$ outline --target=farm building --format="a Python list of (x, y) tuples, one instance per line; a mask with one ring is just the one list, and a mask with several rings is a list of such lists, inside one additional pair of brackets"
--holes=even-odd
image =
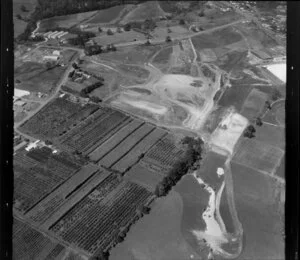
[(53, 39), (57, 38), (58, 35), (62, 33), (59, 31), (58, 31), (54, 33), (49, 36), (49, 37)]
[(53, 38), (53, 34), (54, 35), (58, 33), (58, 31), (55, 31), (51, 33), (46, 37), (51, 38)]
[(60, 55), (60, 51), (56, 50), (54, 50), (52, 54), (56, 56), (59, 56)]
[(48, 56), (44, 56), (43, 59), (43, 60), (58, 61), (59, 57), (55, 55), (46, 55)]
[(62, 36), (69, 34), (68, 33), (68, 32), (61, 32), (63, 33), (59, 35), (56, 37), (60, 39)]

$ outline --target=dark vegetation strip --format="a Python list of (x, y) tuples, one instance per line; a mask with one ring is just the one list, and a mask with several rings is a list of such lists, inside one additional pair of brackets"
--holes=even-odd
[(201, 156), (204, 142), (200, 138), (196, 139), (189, 137), (185, 137), (182, 142), (182, 143), (187, 145), (187, 149), (183, 158), (175, 164), (166, 176), (162, 180), (157, 186), (155, 191), (155, 195), (159, 197), (167, 195), (171, 189), (173, 185), (174, 187), (178, 181), (186, 174), (191, 170), (196, 170), (199, 166), (199, 162), (202, 158)]
[[(43, 19), (52, 17), (78, 13), (104, 9), (119, 5), (124, 4), (124, 1), (120, 0), (109, 0), (111, 1), (103, 0), (71, 0), (73, 1), (65, 0), (37, 0), (37, 4), (35, 10), (30, 16), (29, 21), (25, 30), (22, 34), (17, 37), (17, 42), (28, 41), (30, 37), (32, 31), (36, 30), (36, 22)], [(144, 0), (128, 0), (125, 4), (137, 4), (146, 1)]]

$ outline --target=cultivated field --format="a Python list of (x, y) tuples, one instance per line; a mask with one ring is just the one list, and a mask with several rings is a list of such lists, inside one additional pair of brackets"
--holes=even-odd
[(154, 171), (158, 171), (162, 173), (166, 173), (179, 159), (181, 159), (184, 154), (184, 150), (178, 147), (172, 137), (170, 133), (169, 135), (166, 136), (161, 140), (154, 145), (145, 155), (142, 159), (141, 161), (143, 165), (144, 165), (149, 169)]
[(155, 191), (157, 185), (162, 181), (163, 177), (163, 175), (158, 172), (156, 172), (149, 170), (145, 167), (140, 164), (135, 164), (127, 173), (126, 171), (125, 179), (138, 184), (144, 187), (150, 191), (153, 192)]
[(36, 114), (18, 128), (23, 132), (34, 136), (43, 140), (48, 139), (52, 140), (61, 136), (70, 130), (82, 120), (88, 117), (89, 115), (94, 113), (98, 108), (96, 105), (91, 105), (89, 104), (82, 106), (78, 103), (71, 102), (67, 98), (67, 94), (63, 97), (54, 99), (44, 107)]
[[(78, 201), (89, 191), (86, 187), (89, 187), (92, 182), (96, 183), (108, 176), (109, 173), (93, 164), (89, 164), (84, 166), (70, 178), (49, 195), (28, 212), (26, 213), (25, 217), (36, 223), (40, 226), (43, 224), (46, 225), (49, 223), (53, 224), (53, 221), (55, 221), (55, 215), (54, 213), (58, 212), (63, 213), (74, 203), (74, 199)], [(82, 189), (78, 189), (78, 187), (82, 187)], [(89, 188), (92, 189), (92, 187)]]
[(265, 106), (265, 102), (268, 98), (268, 96), (267, 94), (256, 89), (253, 89), (248, 96), (244, 103), (243, 107), (241, 111), (241, 115), (242, 115), (250, 120), (260, 115), (263, 110)]
[(21, 222), (21, 221), (14, 218), (13, 221), (13, 259), (30, 259), (34, 260), (43, 259), (63, 259), (66, 250), (64, 246), (56, 242), (52, 241), (41, 233), (35, 230), (28, 225)]
[(281, 236), (284, 229), (283, 222), (278, 211), (282, 203), (279, 199), (281, 191), (276, 188), (276, 182), (273, 178), (241, 165), (233, 163), (231, 166), (232, 170), (235, 197), (235, 201), (240, 221), (241, 221), (244, 232), (244, 247), (242, 253), (237, 259), (241, 260), (250, 258), (255, 259), (284, 259), (284, 238)]
[[(139, 157), (144, 155), (148, 150), (151, 147), (159, 140), (168, 133), (166, 131), (159, 128), (158, 128), (154, 130), (150, 133), (150, 134), (143, 138), (136, 146), (132, 148), (132, 150), (119, 160), (112, 168), (121, 172), (125, 171), (135, 163), (139, 160)], [(118, 147), (115, 149), (119, 149), (119, 145)]]
[(118, 146), (118, 144), (128, 137), (129, 135), (134, 134), (135, 130), (140, 127), (143, 124), (141, 120), (134, 120), (126, 125), (122, 128), (110, 138), (106, 141), (100, 146), (90, 153), (89, 156), (91, 160), (96, 162), (103, 158), (106, 155), (111, 151)]
[(152, 198), (152, 193), (134, 183), (122, 182), (116, 176), (112, 174), (103, 181), (60, 219), (56, 224), (52, 226), (50, 230), (65, 241), (76, 245), (91, 255), (95, 253), (99, 250), (104, 250), (116, 243), (117, 237), (121, 230), (132, 223), (137, 216), (136, 209), (143, 205), (147, 204)]
[[(106, 167), (110, 167), (113, 165), (121, 158), (132, 149), (149, 134), (154, 130), (154, 127), (150, 125), (146, 124), (145, 124), (139, 128), (133, 133), (120, 143), (116, 148), (101, 159), (99, 163), (100, 165), (104, 165)], [(119, 167), (114, 167), (118, 169), (124, 168), (119, 165)], [(127, 167), (123, 169), (124, 171)]]
[(51, 149), (46, 147), (38, 148), (32, 150), (27, 153), (24, 149), (19, 150), (14, 157), (14, 208), (20, 212), (25, 213), (46, 196), (49, 194), (57, 187), (73, 175), (77, 171), (81, 168), (82, 162), (81, 163), (73, 157), (65, 153), (53, 154)]
[(259, 141), (248, 139), (244, 139), (242, 143), (239, 146), (233, 159), (236, 162), (259, 171), (262, 171), (273, 175), (280, 164), (282, 158), (284, 154), (284, 151), (276, 147), (263, 143)]
[(65, 149), (72, 151), (78, 151), (85, 154), (88, 154), (95, 149), (104, 141), (115, 133), (119, 128), (128, 123), (129, 117), (122, 113), (118, 111), (114, 111), (106, 108), (107, 109), (99, 109), (89, 117), (83, 122), (75, 127), (60, 138), (60, 142)]

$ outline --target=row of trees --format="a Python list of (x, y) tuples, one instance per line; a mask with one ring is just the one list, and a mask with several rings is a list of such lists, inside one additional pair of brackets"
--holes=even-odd
[(88, 93), (89, 94), (94, 90), (104, 85), (104, 78), (103, 81), (98, 81), (100, 82), (95, 83), (84, 88), (80, 91), (80, 96), (84, 97), (88, 97)]
[(159, 197), (164, 196), (168, 193), (171, 188), (191, 169), (195, 170), (200, 166), (196, 162), (200, 162), (203, 146), (203, 142), (200, 138), (196, 139), (189, 137), (185, 137), (182, 141), (183, 144), (187, 146), (187, 149), (184, 157), (180, 161), (176, 163), (170, 171), (157, 186), (155, 190), (155, 195)]

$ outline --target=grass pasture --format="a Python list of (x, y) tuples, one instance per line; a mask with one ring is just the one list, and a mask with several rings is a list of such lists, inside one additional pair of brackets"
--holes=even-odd
[(277, 46), (277, 45), (276, 41), (271, 38), (271, 37), (267, 35), (261, 30), (253, 23), (251, 22), (252, 23), (241, 24), (237, 25), (238, 29), (242, 31), (243, 34), (247, 39), (252, 49), (261, 49), (265, 48), (267, 49), (272, 48)]
[(244, 244), (243, 250), (241, 254), (237, 259), (241, 260), (250, 259), (284, 259), (284, 240), (280, 232), (285, 229), (281, 220), (281, 216), (277, 213), (280, 206), (279, 202), (278, 191), (276, 188), (276, 180), (266, 175), (239, 164), (232, 163), (231, 166), (233, 182), (234, 186), (235, 202), (239, 219), (242, 225), (244, 232), (243, 244)]
[(86, 12), (61, 16), (57, 16), (41, 20), (39, 32), (43, 32), (51, 29), (57, 27), (69, 28), (77, 25), (88, 19), (97, 13), (97, 11), (89, 11), (91, 12)]
[(164, 48), (158, 52), (155, 56), (152, 61), (154, 63), (164, 64), (168, 63), (171, 55), (172, 55), (173, 51), (173, 47), (172, 46)]
[(137, 40), (146, 40), (145, 36), (141, 33), (140, 33), (133, 30), (129, 31), (125, 31), (121, 33), (116, 33), (113, 35), (104, 35), (93, 38), (91, 39), (94, 41), (98, 44), (100, 45), (115, 44), (123, 43), (128, 42), (134, 42), (135, 38)]
[(208, 48), (217, 48), (219, 47), (228, 45), (233, 43), (238, 42), (242, 39), (241, 35), (235, 32), (232, 27), (227, 27), (229, 28), (222, 29), (208, 34), (204, 34), (192, 37), (192, 42), (197, 50), (200, 50)]
[(256, 89), (252, 89), (252, 90), (245, 101), (245, 102), (242, 108), (241, 113), (244, 116), (249, 119), (251, 119), (257, 116), (261, 113), (265, 106), (265, 102), (268, 98), (268, 96), (267, 94)]
[(117, 66), (120, 71), (126, 74), (134, 77), (146, 79), (149, 75), (149, 71), (139, 66), (126, 64), (121, 64)]
[(183, 203), (180, 195), (176, 192), (172, 190), (167, 196), (157, 199), (153, 205), (150, 214), (145, 216), (132, 226), (127, 235), (124, 241), (111, 250), (110, 257), (111, 260), (117, 260), (121, 259), (126, 260), (140, 259), (171, 260), (189, 260), (191, 254), (196, 255), (194, 251), (184, 239), (180, 229), (183, 209)]
[(239, 111), (240, 111), (246, 99), (250, 92), (251, 92), (252, 88), (251, 86), (234, 84), (231, 87), (226, 89), (224, 93), (220, 99), (218, 103), (221, 106), (226, 107), (233, 106)]
[(103, 61), (101, 60), (112, 62), (120, 63), (135, 64), (139, 64), (144, 65), (144, 63), (149, 61), (149, 60), (157, 51), (161, 49), (161, 47), (159, 46), (131, 46), (127, 47), (117, 48), (117, 51), (114, 52), (104, 53), (98, 56), (94, 56), (97, 58), (99, 57), (99, 62)]
[(260, 127), (256, 127), (255, 139), (260, 142), (284, 149), (285, 147), (285, 128), (283, 127), (276, 126), (265, 123)]
[(165, 13), (160, 7), (158, 3), (158, 1), (150, 1), (138, 5), (137, 7), (130, 12), (123, 18), (121, 23), (124, 24), (134, 21), (143, 21), (147, 19), (154, 19), (165, 15)]
[(284, 126), (285, 124), (285, 101), (281, 101), (283, 102), (278, 102), (274, 105), (273, 105), (271, 110), (267, 111), (266, 115), (263, 117), (263, 121), (267, 123), (271, 123), (271, 124)]
[(21, 89), (26, 90), (30, 92), (39, 92), (48, 94), (53, 91), (61, 77), (62, 77), (66, 69), (66, 67), (57, 66), (53, 68), (48, 70), (43, 67), (43, 64), (31, 62), (25, 62), (19, 67), (15, 69), (15, 78), (21, 82), (18, 84), (18, 88)]
[(222, 155), (213, 152), (209, 152), (202, 161), (202, 163), (200, 169), (197, 173), (198, 176), (206, 183), (212, 187), (219, 188), (223, 181), (223, 177), (218, 177), (217, 170), (219, 167), (222, 168), (224, 167), (224, 164), (226, 160), (226, 157)]
[(280, 164), (280, 162), (284, 154), (284, 151), (276, 147), (269, 145), (263, 143), (255, 140), (248, 139), (244, 139), (240, 145), (233, 159), (236, 162), (259, 171), (262, 171), (273, 175), (275, 173), (276, 169)]
[(126, 5), (119, 5), (110, 8), (98, 11), (96, 14), (92, 19), (88, 21), (88, 23), (93, 24), (104, 23), (108, 23), (114, 20), (119, 17), (120, 13), (124, 10), (125, 6)]
[(132, 182), (134, 182), (144, 187), (149, 190), (149, 191), (154, 192), (157, 185), (163, 178), (164, 176), (158, 173), (155, 173), (152, 171), (147, 170), (145, 167), (139, 164), (137, 164), (134, 166), (126, 173), (125, 178)]

